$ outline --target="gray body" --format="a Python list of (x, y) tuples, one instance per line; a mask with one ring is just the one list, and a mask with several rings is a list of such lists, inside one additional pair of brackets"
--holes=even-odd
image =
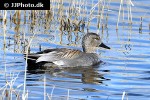
[[(96, 48), (100, 46), (102, 43), (100, 37), (95, 33), (88, 33), (83, 37), (82, 41), (82, 45), (83, 51), (72, 49), (63, 48), (49, 49), (36, 53), (30, 54), (28, 54), (28, 58), (31, 60), (35, 60), (35, 63), (43, 62), (52, 63), (58, 66), (63, 67), (69, 67), (86, 66), (90, 66), (98, 64), (100, 61), (97, 54), (95, 52)], [(110, 49), (110, 48), (105, 45), (105, 48)]]

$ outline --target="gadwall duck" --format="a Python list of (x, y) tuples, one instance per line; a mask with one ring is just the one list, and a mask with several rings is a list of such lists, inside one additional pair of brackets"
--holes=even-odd
[(28, 54), (28, 60), (31, 60), (37, 64), (42, 62), (47, 63), (51, 63), (57, 66), (64, 67), (72, 67), (87, 66), (91, 66), (99, 64), (100, 61), (98, 56), (95, 52), (97, 47), (102, 47), (107, 49), (111, 49), (109, 47), (102, 43), (102, 42), (99, 35), (95, 33), (88, 33), (83, 37), (82, 41), (82, 45), (83, 51), (72, 49), (64, 48), (48, 49), (45, 50), (40, 52)]

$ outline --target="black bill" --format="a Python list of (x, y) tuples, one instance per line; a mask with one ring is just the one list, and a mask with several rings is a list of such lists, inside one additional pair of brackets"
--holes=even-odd
[(102, 43), (98, 46), (100, 47), (107, 48), (105, 49), (109, 49), (111, 48), (107, 46), (103, 43)]

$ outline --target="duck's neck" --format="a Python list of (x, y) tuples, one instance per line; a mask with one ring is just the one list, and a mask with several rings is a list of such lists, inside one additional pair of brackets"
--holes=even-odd
[(83, 47), (83, 52), (90, 53), (95, 53), (96, 51), (94, 47)]

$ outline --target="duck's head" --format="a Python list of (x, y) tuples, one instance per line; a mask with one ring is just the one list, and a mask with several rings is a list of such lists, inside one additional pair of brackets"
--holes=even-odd
[(94, 49), (96, 47), (102, 47), (108, 49), (110, 49), (110, 47), (106, 46), (104, 43), (103, 44), (99, 35), (95, 33), (88, 33), (83, 37), (82, 42), (83, 51), (86, 52), (91, 52), (91, 49)]

